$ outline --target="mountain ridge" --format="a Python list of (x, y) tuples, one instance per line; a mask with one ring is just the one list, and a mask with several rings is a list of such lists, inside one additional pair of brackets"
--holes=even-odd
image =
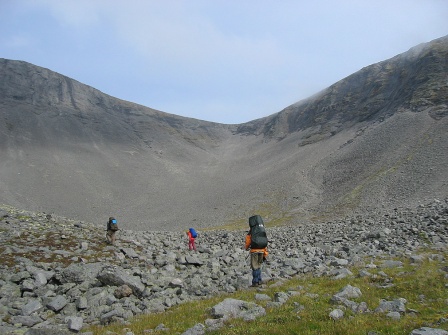
[[(201, 228), (244, 222), (251, 213), (260, 213), (270, 221), (280, 223), (297, 223), (319, 215), (343, 215), (351, 211), (376, 210), (425, 198), (445, 198), (448, 179), (446, 149), (447, 145), (446, 124), (448, 87), (445, 76), (448, 71), (448, 36), (417, 46), (388, 60), (368, 66), (332, 85), (318, 94), (294, 104), (273, 115), (238, 125), (228, 125), (177, 116), (112, 97), (84, 84), (49, 70), (25, 62), (0, 59), (0, 151), (3, 158), (0, 163), (0, 203), (38, 211), (51, 212), (94, 222), (103, 222), (111, 215), (117, 216), (127, 227), (138, 230), (157, 229), (178, 230), (193, 225)], [(401, 186), (404, 179), (408, 188)]]
[[(438, 84), (446, 73), (447, 66), (446, 47), (448, 35), (428, 43), (421, 44), (410, 49), (406, 52), (381, 62), (367, 66), (343, 79), (309, 98), (303, 100), (289, 106), (277, 113), (267, 117), (268, 122), (260, 122), (263, 128), (260, 132), (272, 136), (276, 133), (287, 134), (308, 128), (316, 127), (320, 124), (325, 123), (327, 135), (331, 136), (348, 121), (352, 121), (347, 126), (367, 120), (373, 120), (390, 116), (398, 108), (407, 108), (419, 101), (412, 101), (412, 99), (424, 99), (418, 95), (413, 96), (412, 92), (429, 92), (436, 96), (425, 102), (430, 105), (445, 103), (448, 92), (447, 86)], [(393, 98), (399, 95), (397, 91), (401, 92), (404, 85), (413, 86), (414, 90), (400, 96), (398, 102)], [(429, 72), (428, 68), (432, 66), (441, 68), (439, 72), (431, 70), (432, 80), (422, 80), (422, 76)], [(366, 101), (371, 94), (377, 96), (375, 107), (367, 106)], [(257, 121), (241, 125), (245, 127), (251, 124), (256, 125), (251, 131), (256, 131)], [(364, 93), (362, 88), (369, 87), (370, 91)], [(339, 114), (343, 114), (342, 120), (338, 119)], [(430, 86), (435, 82), (435, 87)], [(414, 66), (416, 59), (418, 64)], [(374, 81), (374, 85), (369, 84)]]

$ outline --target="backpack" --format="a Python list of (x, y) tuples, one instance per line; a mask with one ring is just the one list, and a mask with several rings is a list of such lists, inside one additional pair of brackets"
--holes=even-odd
[(111, 218), (109, 221), (109, 229), (113, 231), (117, 231), (118, 229), (117, 220), (115, 218)]
[(191, 234), (191, 235), (193, 238), (197, 238), (198, 234), (197, 236), (197, 233), (194, 228), (189, 228), (189, 230)]
[(249, 222), (251, 238), (251, 249), (262, 249), (267, 247), (268, 243), (268, 241), (263, 221), (260, 215), (256, 215), (249, 218)]

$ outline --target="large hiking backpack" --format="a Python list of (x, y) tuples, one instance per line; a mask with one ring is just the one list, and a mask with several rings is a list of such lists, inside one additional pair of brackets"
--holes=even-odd
[(197, 233), (194, 228), (189, 228), (189, 230), (191, 234), (191, 235), (193, 238), (197, 238)]
[(111, 217), (109, 220), (109, 226), (110, 230), (115, 231), (119, 230), (118, 229), (118, 227), (117, 220), (115, 218)]
[(250, 216), (249, 221), (250, 230), (251, 238), (251, 249), (262, 249), (266, 247), (267, 247), (268, 241), (263, 221), (260, 215)]

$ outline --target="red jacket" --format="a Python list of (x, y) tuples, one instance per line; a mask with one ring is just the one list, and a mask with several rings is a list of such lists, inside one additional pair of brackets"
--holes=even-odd
[(263, 256), (266, 258), (268, 255), (267, 247), (263, 248), (264, 249), (250, 249), (251, 241), (251, 235), (248, 233), (246, 236), (245, 245), (245, 249), (248, 250), (249, 250), (249, 248), (251, 253), (258, 252), (263, 252)]
[(187, 231), (187, 235), (190, 241), (194, 241), (195, 239), (192, 235), (190, 231)]

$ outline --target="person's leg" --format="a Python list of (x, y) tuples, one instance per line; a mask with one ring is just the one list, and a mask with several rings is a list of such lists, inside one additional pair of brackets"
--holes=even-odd
[(261, 269), (262, 268), (256, 270), (256, 283), (257, 285), (261, 285), (262, 281), (261, 280)]
[(108, 243), (110, 244), (112, 243), (110, 230), (108, 230), (106, 234), (106, 238)]
[(250, 256), (251, 256), (251, 260), (252, 276), (253, 277), (252, 281), (252, 285), (254, 286), (258, 284), (258, 269), (259, 271), (258, 253), (251, 253)]
[(257, 276), (258, 278), (257, 271), (259, 270), (252, 270), (252, 286), (256, 286), (257, 284)]
[(260, 285), (262, 284), (262, 280), (261, 276), (263, 260), (263, 253), (258, 253), (258, 260), (257, 258), (259, 268), (257, 274), (257, 281), (258, 285)]
[(111, 243), (112, 245), (115, 244), (116, 236), (115, 238), (116, 232), (114, 231), (112, 231), (111, 238)]

